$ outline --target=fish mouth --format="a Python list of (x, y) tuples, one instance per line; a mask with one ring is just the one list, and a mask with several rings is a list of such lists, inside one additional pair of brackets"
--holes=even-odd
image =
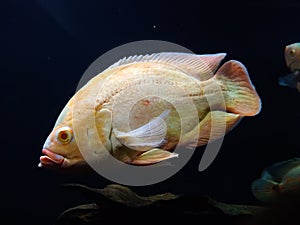
[(43, 152), (44, 156), (41, 156), (40, 159), (39, 167), (42, 167), (44, 165), (54, 165), (52, 164), (61, 165), (65, 160), (65, 158), (64, 157), (49, 150), (44, 148), (43, 150), (42, 148), (42, 154)]

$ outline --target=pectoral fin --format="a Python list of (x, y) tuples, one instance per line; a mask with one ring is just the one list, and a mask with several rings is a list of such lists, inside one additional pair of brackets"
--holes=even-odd
[(175, 157), (178, 157), (178, 154), (163, 150), (158, 148), (154, 148), (139, 155), (131, 162), (131, 164), (138, 165), (147, 165), (157, 163), (164, 160)]
[(159, 116), (155, 118), (146, 124), (134, 130), (127, 132), (122, 132), (115, 129), (114, 128), (114, 133), (116, 137), (122, 144), (131, 149), (137, 150), (140, 151), (144, 151), (160, 146), (164, 140), (167, 131), (167, 127), (164, 120), (169, 114), (171, 110), (166, 110)]

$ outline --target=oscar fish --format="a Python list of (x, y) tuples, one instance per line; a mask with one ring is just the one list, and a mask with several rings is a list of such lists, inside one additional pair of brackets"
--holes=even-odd
[(297, 190), (300, 190), (300, 158), (295, 158), (281, 162), (276, 163), (265, 169), (262, 174), (260, 179), (255, 180), (252, 184), (252, 191), (255, 197), (259, 200), (265, 202), (271, 202), (277, 199), (281, 194)]
[(286, 65), (287, 67), (291, 72), (290, 74), (280, 77), (279, 78), (279, 84), (283, 86), (287, 86), (291, 88), (296, 88), (300, 93), (300, 43), (292, 43), (294, 44), (287, 45), (285, 48), (284, 53)]
[[(102, 154), (105, 150), (120, 161), (132, 165), (150, 165), (179, 156), (173, 151), (179, 142), (182, 146), (191, 145), (191, 139), (196, 136), (196, 141), (192, 143), (195, 147), (205, 145), (224, 136), (229, 131), (245, 116), (253, 116), (259, 113), (261, 108), (261, 100), (251, 81), (246, 68), (241, 62), (234, 60), (227, 61), (219, 68), (220, 63), (226, 55), (225, 53), (199, 55), (195, 54), (171, 52), (164, 52), (148, 55), (133, 56), (122, 59), (91, 79), (69, 100), (59, 116), (43, 147), (39, 166), (56, 169), (74, 168), (88, 165), (81, 151), (89, 152), (100, 162), (106, 158)], [(104, 147), (99, 148), (95, 143), (100, 140)], [(179, 108), (183, 113), (179, 114), (175, 107)], [(225, 130), (221, 129), (221, 124), (225, 124)], [(160, 98), (154, 95), (161, 93)], [(79, 146), (81, 142), (85, 147)], [(214, 129), (211, 128), (214, 122)]]

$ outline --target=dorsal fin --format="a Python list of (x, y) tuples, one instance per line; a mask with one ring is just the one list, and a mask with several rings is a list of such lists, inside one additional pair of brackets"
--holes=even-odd
[(300, 158), (294, 158), (292, 159), (276, 163), (272, 165), (265, 170), (265, 172), (267, 172), (272, 176), (273, 180), (277, 182), (281, 182), (283, 177), (292, 169), (298, 166), (300, 166)]
[(118, 67), (118, 66), (130, 64), (140, 62), (160, 62), (168, 64), (177, 67), (177, 68), (201, 81), (211, 78), (218, 67), (220, 63), (226, 55), (226, 53), (211, 54), (207, 54), (199, 55), (189, 53), (167, 52), (160, 53), (156, 53), (149, 55), (137, 55), (125, 57), (112, 65), (109, 69)]

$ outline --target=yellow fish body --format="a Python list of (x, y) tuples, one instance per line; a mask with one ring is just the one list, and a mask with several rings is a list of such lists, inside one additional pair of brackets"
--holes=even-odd
[(271, 202), (277, 199), (281, 194), (297, 190), (300, 190), (300, 158), (295, 158), (288, 160), (282, 162), (276, 163), (264, 170), (260, 179), (255, 180), (252, 184), (252, 191), (255, 197), (259, 200), (266, 202)]
[(287, 86), (292, 88), (296, 88), (300, 93), (300, 43), (295, 43), (288, 45), (285, 47), (284, 54), (286, 64), (288, 68), (292, 73), (289, 74), (285, 76), (280, 77), (279, 80), (279, 84), (283, 86)]
[[(152, 164), (177, 156), (173, 151), (177, 144), (190, 145), (192, 137), (197, 136), (195, 146), (202, 146), (225, 135), (220, 126), (225, 123), (225, 133), (233, 128), (241, 118), (258, 114), (261, 107), (260, 98), (251, 82), (246, 69), (239, 61), (230, 60), (217, 69), (226, 54), (219, 54), (199, 55), (183, 53), (170, 53), (166, 52), (142, 56), (135, 56), (120, 60), (92, 79), (71, 98), (60, 115), (52, 131), (45, 142), (40, 159), (40, 166), (52, 168), (71, 168), (88, 165), (80, 151), (97, 152), (97, 157), (101, 159), (101, 152), (106, 151), (122, 162), (135, 165), (145, 165)], [(103, 149), (96, 149), (97, 138), (103, 145)], [(212, 117), (216, 128), (212, 136)], [(79, 147), (79, 143), (85, 143), (85, 148)], [(181, 108), (184, 113), (178, 113), (177, 107)], [(91, 120), (96, 129), (89, 127)], [(193, 114), (193, 109), (196, 113), (196, 118)]]

